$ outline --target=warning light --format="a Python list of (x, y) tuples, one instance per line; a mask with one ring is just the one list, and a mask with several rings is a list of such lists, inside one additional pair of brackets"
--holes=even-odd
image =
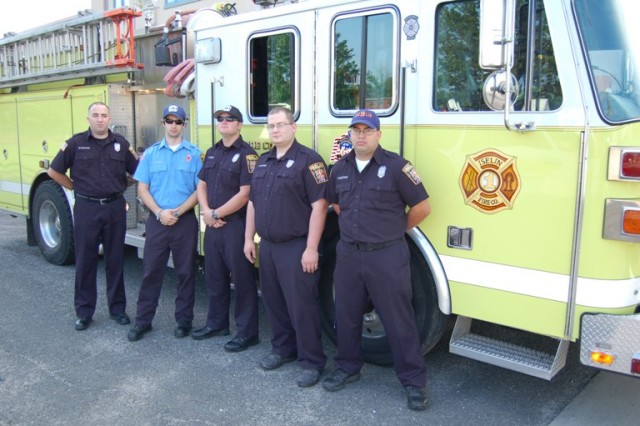
[(628, 234), (640, 235), (640, 210), (629, 209), (624, 211), (623, 218), (623, 231)]
[(631, 361), (631, 373), (638, 374), (640, 375), (640, 354), (635, 354)]
[(611, 365), (615, 359), (615, 355), (599, 351), (592, 351), (591, 354), (591, 359), (592, 361), (600, 364)]
[(621, 171), (622, 177), (629, 178), (640, 178), (640, 152), (626, 151), (628, 152), (623, 152), (621, 160)]

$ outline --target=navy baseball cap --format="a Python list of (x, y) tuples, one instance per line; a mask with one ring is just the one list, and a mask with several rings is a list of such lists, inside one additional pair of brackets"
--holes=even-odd
[(185, 111), (181, 106), (175, 105), (169, 105), (164, 108), (163, 113), (163, 119), (167, 117), (169, 115), (173, 115), (184, 121), (186, 120), (187, 116)]
[(380, 130), (380, 122), (375, 112), (367, 109), (357, 111), (353, 117), (351, 122), (350, 127), (352, 127), (356, 124), (364, 124), (371, 128), (376, 128), (374, 129)]
[(223, 113), (226, 113), (240, 122), (243, 122), (243, 116), (239, 109), (234, 106), (230, 105), (216, 111), (214, 114), (214, 118), (216, 118)]

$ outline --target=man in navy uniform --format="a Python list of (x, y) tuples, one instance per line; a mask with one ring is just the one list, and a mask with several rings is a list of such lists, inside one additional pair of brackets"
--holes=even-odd
[[(75, 135), (65, 142), (48, 169), (48, 175), (64, 188), (75, 191), (74, 214), (75, 274), (75, 290), (74, 299), (77, 318), (75, 325), (76, 330), (84, 330), (91, 324), (97, 302), (97, 267), (100, 243), (103, 244), (108, 305), (111, 319), (122, 325), (129, 324), (130, 320), (126, 313), (126, 297), (123, 272), (126, 225), (126, 203), (122, 195), (128, 184), (127, 175), (135, 172), (138, 161), (133, 149), (125, 138), (109, 129), (111, 119), (109, 107), (101, 102), (95, 102), (88, 107), (89, 130)], [(70, 178), (64, 173), (71, 168)]]
[(350, 127), (353, 150), (333, 166), (327, 190), (328, 198), (339, 216), (340, 240), (336, 249), (337, 258), (334, 276), (336, 306), (337, 352), (335, 359), (335, 369), (323, 382), (324, 390), (335, 391), (342, 389), (346, 384), (359, 379), (363, 361), (361, 345), (362, 319), (370, 297), (383, 324), (392, 352), (395, 371), (407, 394), (408, 407), (413, 410), (425, 410), (427, 405), (425, 361), (422, 354), (411, 300), (410, 257), (409, 249), (404, 237), (406, 230), (416, 226), (426, 218), (431, 211), (427, 193), (418, 174), (410, 163), (398, 155), (383, 149), (379, 144), (382, 134), (378, 117), (372, 110), (359, 110), (353, 118)]
[(192, 338), (199, 340), (219, 335), (229, 335), (229, 326), (230, 285), (233, 281), (235, 292), (235, 317), (237, 333), (235, 337), (224, 345), (224, 349), (229, 352), (239, 352), (259, 343), (258, 334), (258, 298), (253, 265), (248, 261), (243, 252), (246, 210), (249, 194), (251, 179), (258, 157), (255, 151), (240, 136), (243, 120), (242, 114), (235, 106), (229, 106), (214, 113), (214, 117), (218, 122), (218, 130), (222, 137), (214, 146), (208, 149), (205, 155), (204, 165), (199, 175), (197, 191), (200, 208), (206, 226), (204, 242), (205, 258), (205, 282), (209, 296), (209, 306), (206, 326), (192, 332)]
[(275, 107), (268, 114), (267, 128), (274, 147), (260, 157), (253, 176), (247, 212), (244, 253), (252, 263), (256, 260), (254, 237), (256, 231), (261, 236), (259, 270), (261, 291), (267, 316), (271, 326), (271, 340), (272, 352), (260, 361), (259, 367), (265, 370), (272, 370), (297, 358), (302, 370), (297, 379), (298, 387), (310, 387), (317, 383), (326, 363), (321, 340), (320, 309), (318, 297), (319, 289), (318, 248), (326, 216), (328, 204), (325, 198), (325, 189), (328, 179), (325, 164), (317, 153), (297, 142), (295, 138), (296, 126), (291, 110), (281, 107)]
[(143, 265), (144, 275), (140, 286), (135, 324), (126, 337), (131, 341), (137, 341), (151, 330), (170, 254), (178, 280), (175, 303), (175, 317), (177, 324), (173, 334), (179, 338), (188, 336), (192, 328), (193, 310), (195, 299), (195, 265), (198, 229), (198, 223), (194, 213), (194, 207), (197, 203), (196, 187), (198, 182), (197, 176), (202, 167), (201, 150), (183, 138), (183, 134), (187, 119), (185, 110), (177, 105), (170, 105), (164, 108), (162, 124), (165, 130), (165, 138), (147, 149), (134, 176), (138, 182), (138, 194), (151, 213), (145, 223), (145, 240)]

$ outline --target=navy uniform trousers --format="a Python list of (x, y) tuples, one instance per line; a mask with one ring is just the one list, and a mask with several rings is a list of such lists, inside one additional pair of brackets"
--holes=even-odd
[(108, 305), (110, 313), (117, 315), (125, 312), (126, 306), (126, 297), (123, 273), (124, 251), (124, 245), (126, 229), (126, 205), (123, 197), (119, 197), (112, 202), (105, 204), (80, 198), (76, 198), (74, 206), (74, 232), (75, 254), (75, 292), (74, 299), (77, 318), (85, 319), (92, 318), (95, 311), (97, 298), (97, 268), (99, 253), (99, 243), (103, 244), (105, 264), (106, 285)]
[(301, 258), (306, 247), (307, 237), (302, 237), (285, 242), (275, 243), (262, 239), (260, 246), (260, 283), (265, 310), (271, 327), (271, 336), (272, 352), (286, 358), (297, 356), (300, 366), (304, 369), (322, 370), (327, 362), (323, 351), (321, 337), (319, 294), (320, 271), (310, 274), (303, 272)]
[(204, 243), (205, 255), (205, 279), (209, 297), (209, 304), (207, 326), (216, 330), (229, 328), (230, 283), (234, 283), (235, 299), (235, 319), (238, 336), (249, 338), (258, 336), (258, 297), (253, 265), (246, 258), (243, 252), (245, 221), (239, 216), (229, 220), (222, 228), (206, 227)]
[(178, 278), (175, 303), (175, 318), (177, 322), (191, 322), (193, 318), (193, 311), (195, 300), (195, 266), (197, 235), (197, 220), (192, 210), (180, 216), (176, 224), (172, 226), (164, 226), (153, 215), (149, 216), (146, 222), (143, 266), (144, 275), (141, 283), (137, 306), (136, 324), (144, 327), (151, 324), (155, 314), (166, 271), (168, 259), (171, 253), (175, 272)]
[[(410, 275), (410, 258), (409, 249), (405, 241), (385, 248), (371, 251), (361, 251), (340, 241), (336, 250), (337, 258), (334, 277), (336, 308), (337, 343), (336, 367), (350, 374), (360, 371), (364, 363), (361, 346), (363, 319), (369, 296), (383, 324), (392, 352), (394, 367), (398, 378), (403, 386), (413, 386), (421, 388), (426, 385), (426, 368), (419, 341), (414, 312), (411, 302), (412, 294)], [(339, 301), (348, 301), (349, 309), (341, 309)]]

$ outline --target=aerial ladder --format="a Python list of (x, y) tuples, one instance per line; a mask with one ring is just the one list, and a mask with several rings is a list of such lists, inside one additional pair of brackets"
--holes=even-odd
[(134, 28), (134, 19), (143, 13), (132, 8), (126, 7), (107, 11), (100, 14), (93, 13), (89, 14), (0, 39), (0, 89), (5, 88), (71, 78), (80, 78), (133, 71), (143, 66), (135, 62)]

